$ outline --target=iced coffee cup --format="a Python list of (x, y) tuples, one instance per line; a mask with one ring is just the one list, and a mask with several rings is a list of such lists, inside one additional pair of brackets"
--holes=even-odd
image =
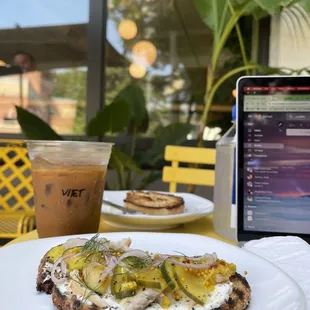
[(40, 238), (75, 234), (92, 233), (98, 232), (99, 227), (103, 194), (107, 170), (107, 166), (111, 155), (112, 144), (106, 143), (81, 142), (69, 141), (38, 141), (32, 140), (27, 142), (28, 151), (32, 166), (32, 173), (35, 203), (35, 211), (38, 234)]

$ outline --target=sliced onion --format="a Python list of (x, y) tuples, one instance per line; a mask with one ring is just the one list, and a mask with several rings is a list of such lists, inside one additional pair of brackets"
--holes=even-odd
[(159, 258), (162, 260), (164, 260), (169, 258), (173, 259), (174, 258), (181, 258), (188, 259), (188, 260), (196, 262), (196, 261), (200, 261), (208, 259), (218, 260), (217, 259), (216, 253), (212, 253), (212, 254), (207, 253), (202, 256), (194, 256), (176, 255), (166, 255), (168, 254), (163, 255), (159, 255)]
[(217, 257), (215, 253), (211, 254), (207, 253), (202, 256), (198, 257), (186, 257), (186, 259), (188, 259), (192, 261), (200, 261), (208, 259), (211, 259), (216, 261), (217, 259)]
[(99, 238), (98, 241), (100, 243), (99, 247), (99, 251), (102, 251), (107, 252), (109, 249), (109, 244), (110, 242), (104, 238)]
[(153, 267), (155, 267), (159, 265), (169, 258), (170, 257), (162, 258), (164, 257), (160, 258), (156, 260), (153, 261), (152, 266)]
[[(56, 260), (52, 268), (51, 273), (51, 277), (52, 281), (56, 284), (62, 284), (64, 283), (66, 279), (65, 277), (67, 269), (65, 264), (63, 264), (64, 260), (73, 256), (75, 254), (68, 254), (66, 255), (61, 257)], [(59, 265), (61, 265), (61, 273), (62, 277), (61, 278), (57, 278), (55, 275), (56, 270)]]
[(88, 282), (92, 282), (94, 284), (99, 282), (90, 281), (90, 278), (89, 280), (88, 275), (91, 270), (92, 269), (96, 267), (97, 266), (103, 266), (104, 268), (104, 265), (103, 265), (98, 262), (94, 262), (90, 263), (87, 267), (83, 269), (83, 274), (84, 278), (88, 278)]
[[(117, 265), (121, 264), (124, 259), (128, 257), (146, 257), (150, 256), (143, 251), (141, 250), (131, 250), (124, 253), (118, 258), (114, 256), (109, 256), (111, 257), (106, 256), (107, 263), (106, 264), (106, 268), (102, 274), (100, 278), (100, 281), (104, 281), (107, 276), (112, 272)], [(124, 266), (123, 263), (122, 266)]]
[(65, 275), (67, 274), (67, 269), (65, 260), (62, 260), (60, 264), (61, 272), (64, 276)]
[(214, 261), (218, 260), (217, 259), (217, 257), (216, 253), (212, 253), (211, 255), (212, 255)]
[(112, 272), (117, 265), (118, 265), (119, 261), (115, 256), (112, 256), (108, 263), (106, 264), (106, 268), (101, 275), (100, 280), (102, 283), (108, 275)]
[(87, 299), (90, 302), (94, 304), (102, 309), (106, 309), (109, 306), (104, 299), (100, 297), (100, 296), (89, 289), (81, 285), (78, 280), (80, 279), (76, 275), (75, 279), (71, 280), (69, 283), (69, 287), (72, 291), (73, 294), (79, 296), (88, 296)]
[(137, 257), (141, 258), (145, 257), (149, 257), (149, 255), (145, 252), (141, 250), (133, 250), (135, 249), (128, 251), (124, 253), (119, 257), (119, 261), (121, 261), (128, 257)]
[(105, 266), (109, 266), (109, 265), (114, 263), (116, 259), (117, 260), (119, 260), (115, 257), (117, 256), (113, 256), (105, 255), (105, 258), (106, 262)]
[(84, 246), (85, 244), (88, 240), (89, 239), (81, 238), (72, 238), (68, 240), (67, 241), (67, 242), (63, 244), (63, 247), (66, 249), (74, 248), (75, 247)]

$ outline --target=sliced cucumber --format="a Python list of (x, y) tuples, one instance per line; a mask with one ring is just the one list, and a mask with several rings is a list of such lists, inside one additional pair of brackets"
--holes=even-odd
[(134, 296), (136, 293), (136, 288), (137, 284), (134, 280), (132, 276), (130, 275), (126, 269), (120, 266), (117, 266), (114, 271), (113, 278), (112, 276), (111, 283), (111, 293), (118, 299), (122, 299), (127, 297)]
[(144, 287), (164, 290), (167, 286), (167, 284), (165, 280), (162, 275), (161, 271), (157, 268), (153, 269), (151, 269), (146, 272), (137, 274), (135, 279), (138, 285)]
[(79, 247), (74, 247), (66, 250), (64, 251), (62, 256), (68, 255), (71, 254), (76, 254), (81, 252), (82, 251), (82, 247), (78, 246)]
[(208, 295), (210, 291), (204, 284), (204, 278), (200, 276), (198, 276), (187, 270), (186, 271), (187, 268), (182, 267), (178, 266), (174, 266), (174, 276), (179, 287), (183, 292), (186, 295), (190, 298), (197, 303), (201, 305), (204, 305), (207, 299)]
[(171, 290), (175, 290), (177, 286), (177, 284), (174, 278), (174, 268), (172, 264), (170, 262), (166, 261), (164, 262), (163, 262), (160, 268), (162, 275), (168, 286)]
[(88, 253), (90, 252), (82, 252), (83, 248), (81, 247), (77, 247), (68, 250), (63, 254), (77, 254), (72, 257), (68, 258), (66, 261), (68, 270), (70, 270), (70, 271), (75, 269), (80, 270), (87, 266), (89, 263), (94, 262), (98, 262), (104, 265), (105, 261), (106, 260), (102, 257), (102, 253), (100, 252)]
[[(92, 290), (102, 295), (104, 295), (106, 292), (109, 281), (110, 280), (106, 279), (102, 282), (100, 282), (100, 280), (101, 276), (105, 269), (105, 266), (101, 265), (96, 265), (91, 268), (87, 267), (86, 266), (83, 270), (83, 278), (87, 286)], [(88, 268), (88, 269), (86, 273), (86, 268)]]
[(59, 258), (62, 256), (65, 251), (65, 249), (63, 245), (59, 245), (52, 248), (47, 252), (46, 257), (48, 262), (53, 263)]

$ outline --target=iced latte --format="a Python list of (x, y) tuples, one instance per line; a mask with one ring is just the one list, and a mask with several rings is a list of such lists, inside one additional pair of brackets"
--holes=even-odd
[[(108, 161), (110, 156), (111, 146), (104, 143), (68, 142), (56, 142), (28, 141), (30, 157), (32, 161), (32, 171), (33, 185), (35, 197), (35, 210), (38, 234), (40, 238), (46, 237), (97, 232), (99, 227), (102, 200)], [(40, 142), (45, 144), (42, 150), (38, 149), (35, 155), (31, 152), (31, 146), (36, 147)], [(92, 145), (96, 145), (96, 151), (92, 149)], [(42, 151), (49, 147), (49, 152)], [(54, 151), (53, 142), (55, 147), (59, 152)], [(50, 155), (54, 152), (54, 157)]]

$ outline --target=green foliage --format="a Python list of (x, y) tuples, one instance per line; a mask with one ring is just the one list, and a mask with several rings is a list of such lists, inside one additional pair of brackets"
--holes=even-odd
[[(96, 136), (103, 135), (107, 133), (115, 133), (123, 131), (127, 128), (127, 132), (131, 132), (132, 136), (130, 148), (130, 152), (126, 153), (115, 147), (113, 148), (108, 168), (116, 170), (118, 178), (117, 189), (130, 189), (133, 185), (133, 181), (131, 175), (131, 171), (141, 175), (142, 170), (141, 166), (143, 162), (138, 163), (132, 158), (135, 158), (135, 143), (137, 135), (139, 131), (138, 129), (147, 128), (148, 122), (148, 117), (144, 95), (141, 89), (136, 85), (129, 85), (119, 92), (110, 104), (101, 109), (93, 119), (89, 123), (87, 127), (87, 134), (90, 136)], [(164, 149), (167, 144), (179, 144), (186, 139), (186, 137), (192, 128), (192, 126), (187, 124), (174, 124), (161, 129), (158, 133), (155, 139), (154, 144), (149, 153), (150, 159), (148, 163), (156, 165), (160, 160), (163, 160), (164, 153)], [(46, 123), (35, 115), (20, 107), (16, 107), (19, 123), (23, 132), (28, 139), (53, 140), (61, 140), (62, 138)], [(158, 178), (161, 174), (154, 170), (149, 175), (144, 178), (138, 188), (142, 189)]]
[(299, 4), (304, 8), (306, 12), (310, 12), (310, 1), (308, 0), (301, 0), (297, 2), (299, 3), (297, 4)]
[(126, 189), (126, 171), (129, 170), (135, 171), (136, 173), (141, 174), (142, 170), (138, 167), (131, 157), (125, 153), (114, 147), (113, 147), (109, 164), (109, 168), (114, 169), (117, 171), (118, 179), (119, 183), (118, 185), (118, 189)]
[[(207, 121), (210, 108), (212, 104), (216, 92), (221, 86), (225, 82), (233, 76), (242, 72), (249, 72), (251, 69), (254, 74), (259, 67), (257, 64), (249, 62), (247, 52), (242, 34), (240, 30), (239, 23), (240, 19), (245, 16), (250, 15), (255, 19), (261, 18), (267, 15), (273, 15), (280, 12), (284, 8), (296, 4), (306, 5), (304, 0), (219, 0), (194, 0), (196, 8), (201, 18), (205, 23), (213, 32), (214, 42), (213, 51), (207, 77), (207, 83), (205, 104), (200, 126), (201, 130), (199, 136), (199, 146), (202, 142), (203, 129)], [(219, 57), (231, 34), (234, 28), (236, 29), (239, 43), (244, 65), (233, 68), (231, 71), (227, 72), (217, 80)], [(252, 48), (254, 51), (252, 55), (257, 55), (257, 51), (255, 50), (258, 46), (258, 39), (257, 28), (256, 30)], [(253, 56), (253, 61), (257, 60)]]
[(120, 93), (116, 96), (115, 101), (125, 101), (130, 107), (130, 118), (133, 123), (137, 126), (140, 126), (145, 120), (147, 114), (146, 105), (146, 101), (142, 89), (138, 86), (134, 84), (130, 84), (122, 90), (121, 89)]
[(174, 124), (171, 124), (167, 126), (160, 129), (157, 134), (154, 140), (152, 148), (146, 153), (145, 158), (146, 162), (152, 165), (157, 165), (155, 164), (164, 159), (164, 150), (167, 145), (178, 145), (182, 143), (190, 132), (194, 127), (193, 125), (184, 123), (178, 123)]
[(53, 95), (56, 97), (75, 99), (79, 102), (85, 101), (86, 95), (86, 85), (87, 71), (79, 69), (70, 69), (72, 70), (67, 70), (63, 72), (53, 72), (53, 76), (54, 86)]
[(114, 133), (120, 132), (127, 128), (130, 134), (134, 134), (135, 131), (144, 132), (147, 130), (149, 120), (146, 108), (146, 101), (142, 89), (134, 84), (132, 84), (127, 86), (119, 92), (109, 105), (105, 105), (90, 122), (87, 127), (87, 134), (90, 136), (94, 136), (103, 135), (109, 132)]
[(108, 105), (112, 102), (121, 90), (123, 89), (130, 83), (131, 79), (129, 74), (128, 73), (128, 68), (126, 67), (107, 67), (106, 70), (106, 76), (107, 76), (105, 88), (105, 104)]
[(86, 132), (90, 136), (97, 136), (104, 135), (109, 132), (114, 133), (120, 132), (126, 128), (129, 122), (130, 118), (131, 109), (127, 101), (123, 98), (116, 98), (110, 105), (106, 105), (101, 109), (99, 111), (96, 115), (88, 124)]
[(140, 190), (144, 190), (150, 184), (158, 180), (162, 179), (162, 171), (160, 170), (154, 170), (142, 179), (141, 183), (138, 188)]
[(17, 118), (20, 125), (24, 134), (27, 139), (40, 140), (62, 140), (62, 138), (45, 122), (34, 114), (20, 107), (16, 106)]
[(224, 28), (228, 21), (231, 15), (228, 6), (228, 0), (211, 0), (207, 1), (199, 0), (194, 0), (197, 10), (205, 24), (209, 26), (209, 28), (213, 31), (214, 37), (214, 46), (218, 43), (221, 36)]
[(141, 168), (139, 168), (130, 156), (125, 153), (114, 147), (112, 153), (110, 163), (110, 168), (118, 170), (121, 170), (125, 172), (126, 169), (130, 169), (138, 173), (138, 174), (142, 173), (142, 172)]
[[(86, 91), (87, 70), (79, 69), (71, 69), (60, 71), (54, 71), (52, 74), (54, 86), (53, 92), (53, 96), (67, 99), (76, 100), (77, 109), (72, 130), (74, 134), (83, 135), (85, 132), (85, 123), (86, 113), (85, 109)], [(108, 78), (106, 82), (106, 105), (110, 104), (122, 88), (123, 89), (130, 81), (130, 77), (128, 74), (128, 68), (108, 67), (106, 70), (106, 74)]]
[(76, 111), (76, 113), (73, 125), (73, 134), (79, 135), (83, 135), (83, 134), (85, 131), (85, 106), (81, 104), (77, 104)]
[(54, 71), (52, 74), (54, 87), (53, 92), (53, 96), (67, 99), (76, 100), (76, 113), (74, 121), (72, 130), (74, 134), (82, 135), (84, 133), (85, 125), (85, 109), (86, 87), (87, 72), (88, 71), (76, 68), (68, 70), (60, 71)]

